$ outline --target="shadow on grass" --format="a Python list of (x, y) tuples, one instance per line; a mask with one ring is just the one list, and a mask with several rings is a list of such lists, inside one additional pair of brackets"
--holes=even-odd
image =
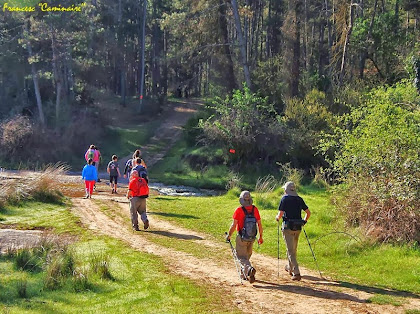
[(175, 238), (185, 240), (203, 240), (203, 238), (194, 235), (182, 234), (165, 231), (150, 231), (147, 233), (151, 233), (168, 237), (173, 238)]
[(256, 280), (256, 284), (253, 285), (254, 288), (261, 289), (284, 291), (297, 294), (310, 296), (327, 299), (338, 300), (348, 300), (353, 302), (362, 303), (367, 303), (367, 301), (345, 293), (328, 290), (322, 289), (315, 289), (310, 287), (297, 285), (283, 285), (275, 283), (260, 280)]
[(159, 200), (170, 201), (175, 200), (179, 200), (178, 198), (170, 197), (165, 197), (157, 196), (159, 197), (154, 197), (154, 199)]
[(330, 281), (323, 279), (317, 278), (319, 277), (309, 276), (306, 275), (301, 277), (308, 280), (309, 280), (316, 284), (318, 283), (323, 285), (330, 286), (343, 287), (374, 294), (384, 295), (396, 297), (408, 297), (418, 299), (420, 299), (420, 295), (407, 291), (402, 291), (391, 289), (375, 287), (362, 285), (348, 282), (340, 281)]
[(357, 284), (342, 281), (338, 281), (338, 284), (342, 287), (350, 288), (356, 290), (362, 291), (374, 294), (378, 294), (383, 295), (399, 297), (408, 297), (418, 299), (420, 299), (420, 295), (407, 291), (402, 291), (391, 289), (375, 287), (368, 286)]
[(198, 219), (200, 218), (192, 215), (181, 214), (169, 213), (150, 212), (148, 212), (149, 214), (161, 216), (168, 217), (182, 218), (189, 219)]

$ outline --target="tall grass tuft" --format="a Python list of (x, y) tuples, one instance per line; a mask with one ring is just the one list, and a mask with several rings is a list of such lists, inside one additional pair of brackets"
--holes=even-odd
[(268, 175), (263, 177), (258, 178), (255, 188), (255, 194), (254, 198), (260, 209), (275, 209), (276, 205), (273, 201), (272, 193), (274, 192), (278, 185), (277, 180), (272, 175)]
[(56, 163), (58, 164), (46, 166), (48, 167), (39, 173), (24, 173), (21, 179), (7, 179), (2, 181), (0, 192), (0, 207), (3, 208), (8, 204), (17, 204), (25, 200), (29, 200), (31, 199), (39, 201), (59, 204), (63, 202), (63, 195), (59, 190), (59, 184), (65, 172), (69, 170), (69, 166), (61, 163)]
[(85, 268), (81, 268), (83, 269), (75, 269), (73, 273), (71, 281), (73, 290), (77, 292), (87, 291), (92, 289), (92, 285), (89, 280), (88, 274), (88, 270)]
[(45, 276), (44, 286), (46, 289), (53, 290), (57, 289), (62, 286), (65, 279), (73, 275), (75, 268), (75, 260), (73, 252), (66, 247), (62, 248), (56, 249), (50, 252), (47, 257), (46, 278)]
[(41, 270), (42, 261), (40, 261), (39, 257), (35, 254), (33, 249), (28, 248), (24, 248), (17, 251), (15, 257), (14, 264), (15, 262), (15, 267), (22, 270), (35, 272)]
[(287, 182), (285, 181), (290, 181), (294, 182), (297, 190), (301, 185), (304, 174), (303, 170), (295, 168), (292, 168), (290, 163), (281, 164), (279, 163), (277, 164), (280, 166), (280, 170), (282, 173), (282, 181)]
[(109, 267), (109, 256), (104, 254), (102, 251), (102, 253), (96, 254), (97, 253), (92, 253), (90, 261), (91, 268), (94, 273), (98, 274), (101, 279), (115, 280), (111, 273)]
[(27, 280), (25, 279), (21, 279), (17, 281), (16, 284), (18, 296), (21, 298), (27, 298), (28, 294), (27, 293)]
[(243, 177), (232, 171), (230, 171), (228, 175), (228, 179), (225, 187), (227, 191), (235, 188), (241, 188), (241, 184)]

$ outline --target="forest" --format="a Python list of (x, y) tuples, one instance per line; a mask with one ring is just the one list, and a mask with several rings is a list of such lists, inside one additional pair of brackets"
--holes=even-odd
[(140, 119), (160, 114), (173, 98), (199, 98), (208, 105), (184, 130), (190, 145), (207, 146), (222, 149), (220, 161), (234, 170), (257, 164), (268, 169), (286, 164), (330, 185), (340, 184), (341, 207), (353, 209), (346, 219), (353, 225), (363, 225), (367, 233), (374, 226), (376, 237), (381, 241), (410, 242), (420, 240), (420, 157), (420, 2), (416, 0), (178, 0), (109, 0), (73, 1), (2, 0), (0, 18), (0, 159), (5, 166), (65, 161), (69, 155), (78, 154), (103, 133), (110, 118), (101, 112), (100, 100), (105, 97), (117, 99), (120, 112), (129, 112)]

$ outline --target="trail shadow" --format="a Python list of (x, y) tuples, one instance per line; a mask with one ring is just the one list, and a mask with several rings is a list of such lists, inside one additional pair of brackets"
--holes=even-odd
[[(178, 198), (172, 197), (167, 197), (157, 196), (159, 197), (154, 197), (154, 199), (161, 200), (170, 201), (174, 200), (178, 200)], [(151, 189), (153, 189), (152, 187)]]
[(149, 212), (147, 213), (160, 216), (169, 217), (183, 218), (188, 219), (198, 219), (200, 218), (192, 215), (181, 214), (169, 213), (150, 212)]
[(391, 296), (402, 297), (408, 297), (416, 299), (420, 299), (420, 295), (407, 291), (401, 291), (392, 289), (375, 287), (368, 286), (357, 284), (342, 281), (338, 281), (338, 284), (342, 287), (350, 288), (356, 290), (362, 291), (374, 294), (378, 294)]
[(320, 281), (324, 282), (328, 281), (327, 279), (318, 277), (311, 276), (307, 275), (303, 275), (302, 278), (308, 280), (316, 282), (322, 282)]
[(160, 235), (168, 237), (186, 240), (204, 240), (201, 237), (192, 235), (175, 233), (167, 231), (161, 231), (157, 230), (157, 231), (152, 230), (147, 232)]
[(353, 302), (362, 303), (366, 303), (366, 301), (362, 299), (356, 297), (345, 293), (328, 290), (322, 289), (315, 289), (310, 287), (297, 285), (283, 285), (275, 283), (259, 280), (254, 281), (259, 284), (253, 284), (253, 288), (261, 289), (285, 291), (292, 293), (304, 295), (311, 296), (319, 298), (337, 300), (348, 300)]

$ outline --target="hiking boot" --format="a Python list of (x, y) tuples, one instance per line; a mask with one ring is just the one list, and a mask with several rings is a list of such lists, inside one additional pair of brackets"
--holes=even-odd
[(140, 231), (140, 230), (138, 226), (133, 226), (133, 231)]
[(294, 274), (291, 279), (295, 281), (300, 281), (301, 279), (301, 275), (299, 274)]
[(144, 223), (144, 230), (148, 229), (149, 227), (149, 222), (147, 219)]
[(291, 275), (293, 275), (291, 270), (290, 269), (289, 265), (285, 265), (285, 268), (284, 268), (287, 273), (288, 271), (289, 275), (293, 276)]
[(248, 273), (249, 278), (249, 282), (252, 283), (256, 282), (255, 281), (255, 277), (256, 269), (252, 267), (251, 267)]

